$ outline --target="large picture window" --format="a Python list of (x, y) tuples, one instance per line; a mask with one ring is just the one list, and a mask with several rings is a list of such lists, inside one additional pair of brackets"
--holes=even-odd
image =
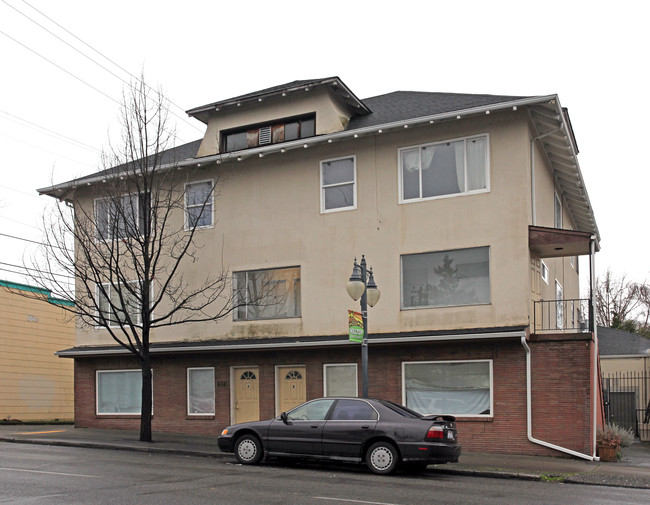
[(433, 362), (411, 362), (403, 363), (404, 402), (406, 406), (423, 414), (444, 414), (460, 416), (493, 416), (492, 360), (481, 361)]
[(324, 378), (324, 396), (343, 396), (356, 397), (358, 393), (357, 378), (357, 365), (353, 363), (349, 364), (325, 364), (323, 368)]
[(402, 308), (440, 307), (485, 304), (490, 303), (489, 247), (472, 248), (406, 255), (401, 257), (402, 269)]
[(486, 191), (488, 187), (488, 139), (487, 135), (466, 138), (400, 149), (399, 154), (401, 192), (400, 198), (402, 202), (423, 200), (452, 195)]
[(94, 201), (95, 222), (97, 239), (105, 241), (115, 239), (125, 239), (139, 236), (144, 227), (144, 199), (141, 195), (133, 194), (127, 194), (117, 198), (101, 198)]
[(235, 294), (235, 302), (238, 306), (234, 314), (235, 320), (253, 320), (300, 317), (301, 313), (300, 302), (300, 267), (295, 267), (234, 272), (233, 279)]
[(188, 404), (188, 415), (215, 415), (215, 383), (214, 368), (188, 368), (187, 372)]
[(320, 166), (321, 186), (321, 210), (323, 213), (356, 208), (356, 160), (354, 156), (342, 158), (322, 161)]
[(200, 182), (189, 183), (185, 185), (185, 197), (186, 215), (185, 226), (187, 230), (193, 227), (208, 227), (213, 226), (213, 181), (202, 181)]
[(142, 374), (140, 370), (120, 370), (116, 371), (96, 371), (96, 408), (97, 414), (108, 414), (139, 415), (141, 411)]
[(127, 323), (127, 315), (129, 320), (135, 324), (139, 324), (141, 320), (141, 299), (138, 286), (136, 282), (132, 282), (127, 285), (121, 284), (119, 289), (112, 285), (108, 284), (102, 284), (102, 286), (96, 286), (97, 299), (99, 311), (98, 317), (103, 317), (111, 328)]

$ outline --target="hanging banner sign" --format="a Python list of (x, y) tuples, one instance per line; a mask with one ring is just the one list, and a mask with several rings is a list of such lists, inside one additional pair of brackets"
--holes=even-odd
[(361, 313), (348, 310), (349, 332), (349, 340), (356, 342), (362, 342), (364, 334), (363, 321), (363, 317)]

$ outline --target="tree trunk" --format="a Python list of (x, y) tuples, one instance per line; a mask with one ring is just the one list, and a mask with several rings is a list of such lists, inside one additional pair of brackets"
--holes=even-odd
[(148, 349), (146, 349), (141, 360), (142, 382), (141, 422), (140, 425), (140, 441), (152, 442), (152, 437), (151, 423), (152, 417), (152, 375), (150, 359)]

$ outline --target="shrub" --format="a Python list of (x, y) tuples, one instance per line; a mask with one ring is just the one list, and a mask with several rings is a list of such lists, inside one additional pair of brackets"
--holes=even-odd
[(619, 436), (621, 440), (620, 445), (622, 447), (629, 447), (633, 442), (635, 438), (634, 434), (631, 429), (626, 429), (615, 424), (612, 424), (610, 427), (612, 431)]

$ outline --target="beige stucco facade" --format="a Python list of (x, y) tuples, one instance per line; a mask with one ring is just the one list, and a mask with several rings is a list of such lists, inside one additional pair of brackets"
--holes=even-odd
[[(213, 180), (217, 187), (214, 205), (215, 226), (198, 231), (198, 262), (187, 262), (183, 275), (191, 284), (220, 269), (228, 272), (299, 266), (301, 317), (261, 321), (234, 321), (231, 316), (216, 323), (192, 324), (155, 331), (155, 342), (192, 341), (254, 337), (339, 335), (347, 332), (347, 309), (359, 309), (344, 291), (354, 258), (365, 254), (382, 292), (380, 303), (371, 310), (371, 329), (387, 333), (517, 326), (528, 326), (532, 309), (531, 299), (555, 299), (555, 278), (563, 285), (564, 299), (579, 298), (577, 271), (569, 258), (545, 259), (550, 272), (548, 284), (542, 282), (535, 288), (528, 238), (532, 217), (530, 140), (534, 135), (527, 111), (522, 108), (454, 121), (370, 135), (237, 161), (231, 159), (178, 173), (178, 187), (190, 181)], [(455, 307), (403, 309), (401, 302), (401, 255), (489, 246), (490, 303)], [(486, 134), (488, 141), (487, 189), (471, 194), (456, 195), (400, 204), (398, 149), (406, 147), (473, 136)], [(343, 129), (344, 110), (326, 91), (287, 100), (286, 107), (262, 103), (249, 111), (236, 108), (231, 112), (217, 113), (210, 119), (199, 155), (216, 154), (219, 130), (317, 109), (317, 133)], [(325, 213), (321, 212), (320, 161), (353, 155), (356, 163), (356, 209)], [(537, 225), (553, 227), (554, 176), (542, 153), (537, 153), (535, 194)], [(104, 330), (81, 328), (77, 335), (77, 345), (98, 345), (114, 343)], [(568, 229), (574, 225), (566, 211), (562, 221)], [(181, 223), (184, 215), (180, 210), (176, 217)]]
[(46, 300), (49, 292), (14, 283), (0, 282), (0, 340), (2, 348), (0, 355), (0, 419), (27, 421), (73, 420), (73, 363), (69, 360), (62, 360), (55, 356), (55, 352), (74, 345), (75, 325), (69, 315), (59, 306), (24, 297), (20, 293), (41, 296)]

